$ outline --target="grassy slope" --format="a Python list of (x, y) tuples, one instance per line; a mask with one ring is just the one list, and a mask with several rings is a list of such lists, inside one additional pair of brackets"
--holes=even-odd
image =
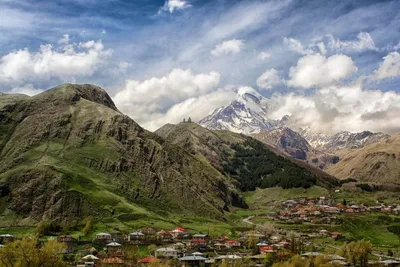
[[(286, 229), (290, 231), (310, 231), (324, 229), (341, 232), (348, 238), (359, 240), (363, 239), (370, 240), (375, 246), (383, 246), (396, 247), (399, 243), (400, 237), (388, 230), (388, 226), (400, 225), (400, 216), (388, 215), (380, 213), (367, 213), (362, 215), (354, 214), (346, 214), (340, 215), (341, 223), (337, 224), (326, 225), (306, 223), (298, 225), (272, 221), (265, 216), (266, 212), (274, 210), (269, 203), (276, 201), (281, 201), (301, 197), (312, 197), (329, 196), (333, 198), (338, 202), (344, 199), (358, 203), (364, 203), (372, 205), (378, 200), (388, 204), (400, 202), (400, 196), (392, 192), (350, 192), (342, 191), (338, 193), (333, 192), (321, 187), (315, 186), (308, 189), (284, 189), (277, 187), (273, 188), (259, 189), (253, 192), (249, 192), (245, 193), (245, 200), (250, 206), (249, 210), (238, 210), (235, 216), (238, 218), (245, 218), (249, 216), (255, 216), (252, 220), (252, 222), (260, 224), (268, 222), (277, 226), (275, 227)], [(332, 240), (325, 238), (314, 242), (332, 243)]]
[(180, 123), (176, 125), (168, 124), (154, 132), (172, 143), (180, 146), (203, 161), (207, 162), (221, 172), (239, 181), (244, 190), (253, 190), (256, 186), (260, 186), (270, 184), (277, 182), (287, 186), (300, 186), (300, 181), (304, 181), (304, 184), (315, 184), (315, 177), (318, 184), (329, 187), (336, 183), (336, 179), (302, 162), (290, 159), (288, 159), (275, 149), (250, 137), (226, 131), (212, 131), (202, 127), (194, 123)]
[[(0, 142), (7, 141), (3, 153), (4, 166), (8, 166), (13, 163), (14, 167), (5, 171), (0, 174), (0, 181), (4, 182), (13, 177), (31, 171), (50, 173), (61, 180), (69, 192), (82, 194), (95, 209), (96, 218), (100, 220), (95, 224), (95, 230), (113, 230), (129, 231), (144, 226), (149, 226), (161, 229), (170, 229), (179, 225), (197, 231), (205, 231), (209, 224), (218, 231), (223, 232), (231, 228), (231, 224), (210, 218), (192, 217), (198, 214), (194, 210), (186, 213), (181, 211), (179, 200), (170, 199), (160, 204), (146, 197), (133, 201), (121, 188), (125, 182), (129, 182), (130, 191), (139, 186), (140, 178), (135, 178), (138, 174), (131, 171), (121, 173), (117, 176), (113, 173), (108, 173), (98, 169), (88, 167), (88, 158), (96, 159), (106, 156), (109, 161), (119, 161), (121, 157), (121, 146), (119, 142), (102, 134), (87, 132), (88, 138), (84, 137), (82, 146), (82, 136), (70, 134), (67, 143), (64, 138), (43, 139), (38, 137), (40, 141), (22, 153), (18, 152), (18, 161), (24, 163), (15, 165), (11, 160), (17, 154), (15, 146), (11, 146), (9, 141), (17, 145), (20, 139), (25, 146), (23, 138), (25, 135), (29, 136), (32, 128), (37, 126), (27, 127), (23, 125), (16, 130), (17, 135), (10, 137), (9, 134), (12, 124), (2, 124), (0, 131)], [(60, 129), (79, 129), (85, 126), (84, 122), (101, 119), (107, 123), (115, 116), (120, 116), (118, 112), (84, 99), (80, 99), (77, 103), (68, 107), (62, 114), (71, 114), (70, 123)], [(18, 225), (33, 226), (37, 219), (32, 218), (21, 222), (21, 216), (7, 208), (6, 197), (2, 197), (0, 201), (3, 218), (0, 227), (15, 227), (11, 229), (26, 229), (22, 227), (14, 228)], [(189, 157), (185, 159), (194, 162), (192, 172), (197, 172), (211, 176), (211, 171), (201, 163)], [(52, 97), (62, 98), (66, 92), (62, 90), (53, 93), (61, 95)], [(159, 141), (148, 138), (148, 142), (160, 147)], [(177, 150), (170, 149), (168, 153), (182, 153)], [(31, 99), (41, 101), (40, 96)], [(217, 180), (218, 176), (213, 176), (213, 180)], [(202, 209), (209, 209), (204, 204)], [(28, 118), (24, 123), (30, 123)], [(209, 194), (214, 194), (211, 189)], [(33, 228), (27, 228), (28, 232)], [(107, 128), (107, 124), (102, 127)], [(213, 212), (212, 207), (209, 212)], [(27, 101), (24, 97), (23, 101)]]

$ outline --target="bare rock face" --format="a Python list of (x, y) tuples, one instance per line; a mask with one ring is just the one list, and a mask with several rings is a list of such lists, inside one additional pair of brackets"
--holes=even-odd
[(62, 222), (83, 218), (89, 215), (101, 216), (121, 211), (128, 212), (138, 209), (147, 214), (154, 212), (175, 213), (225, 219), (224, 212), (233, 205), (244, 207), (245, 203), (235, 187), (228, 179), (211, 167), (179, 147), (166, 142), (160, 137), (145, 130), (130, 118), (120, 113), (106, 91), (94, 85), (79, 85), (65, 84), (30, 98), (15, 99), (0, 107), (0, 178), (3, 182), (0, 188), (0, 197), (7, 197), (8, 209), (25, 218), (37, 221), (45, 219), (50, 219)]

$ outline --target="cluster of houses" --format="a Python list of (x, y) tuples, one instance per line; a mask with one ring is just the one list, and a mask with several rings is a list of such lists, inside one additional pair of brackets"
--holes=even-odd
[[(180, 227), (170, 231), (156, 231), (150, 228), (145, 228), (135, 232), (130, 233), (124, 236), (118, 233), (100, 233), (96, 234), (92, 242), (97, 245), (101, 244), (104, 246), (104, 250), (101, 254), (93, 249), (84, 251), (81, 266), (92, 266), (97, 263), (101, 263), (101, 266), (113, 266), (117, 264), (121, 264), (121, 266), (131, 266), (129, 262), (125, 259), (124, 247), (131, 244), (142, 245), (154, 244), (158, 246), (152, 255), (138, 260), (134, 266), (174, 259), (182, 264), (182, 266), (209, 266), (227, 261), (233, 263), (248, 258), (261, 263), (267, 253), (275, 253), (283, 250), (289, 247), (289, 242), (273, 236), (269, 238), (257, 231), (253, 230), (241, 233), (237, 239), (231, 239), (226, 236), (221, 236), (212, 240), (207, 234), (200, 233), (192, 235)], [(73, 248), (74, 241), (72, 237), (63, 235), (58, 237), (58, 241), (66, 243), (68, 248)], [(257, 252), (258, 256), (254, 255), (254, 249), (248, 249), (250, 239), (253, 242)]]
[(358, 205), (351, 202), (343, 204), (342, 202), (335, 202), (334, 200), (324, 197), (318, 198), (302, 198), (287, 200), (280, 203), (278, 212), (269, 212), (268, 215), (273, 220), (285, 221), (308, 222), (324, 224), (332, 223), (339, 219), (337, 215), (344, 213), (355, 213), (378, 212), (396, 214), (400, 214), (400, 205), (395, 204), (389, 205), (381, 204), (374, 206)]

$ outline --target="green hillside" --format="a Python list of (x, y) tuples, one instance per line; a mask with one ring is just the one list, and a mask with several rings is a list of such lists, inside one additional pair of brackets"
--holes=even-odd
[(169, 142), (180, 146), (196, 157), (208, 163), (223, 174), (237, 181), (240, 188), (244, 191), (253, 190), (258, 187), (264, 188), (278, 186), (285, 188), (302, 187), (307, 188), (316, 184), (327, 186), (331, 186), (338, 182), (334, 178), (321, 172), (312, 170), (312, 167), (307, 167), (277, 154), (273, 149), (257, 140), (247, 136), (226, 131), (214, 131), (206, 129), (194, 123), (181, 123), (176, 125), (168, 124), (158, 129), (155, 133), (166, 139)]
[(148, 223), (173, 218), (174, 213), (189, 217), (201, 216), (212, 219), (225, 220), (225, 212), (233, 206), (242, 207), (246, 206), (235, 186), (224, 176), (206, 163), (182, 149), (143, 129), (131, 119), (118, 111), (111, 99), (103, 89), (92, 85), (77, 85), (66, 84), (57, 87), (31, 98), (19, 95), (0, 95), (0, 213), (4, 219), (1, 226), (14, 225), (31, 225), (39, 221), (50, 219), (62, 223), (75, 222), (91, 215), (110, 224), (125, 224), (145, 219)]

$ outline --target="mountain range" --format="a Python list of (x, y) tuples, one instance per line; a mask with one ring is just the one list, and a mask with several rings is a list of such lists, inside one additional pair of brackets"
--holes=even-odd
[(338, 185), (337, 180), (331, 176), (282, 155), (279, 151), (248, 136), (226, 131), (211, 131), (193, 123), (166, 125), (154, 133), (147, 131), (130, 118), (120, 112), (104, 89), (93, 85), (64, 84), (34, 96), (6, 94), (0, 95), (0, 213), (3, 217), (1, 225), (31, 225), (36, 222), (47, 220), (64, 223), (80, 221), (89, 216), (110, 224), (124, 224), (146, 217), (147, 224), (152, 220), (165, 220), (177, 214), (184, 216), (199, 216), (220, 220), (227, 220), (226, 213), (235, 207), (242, 208), (248, 207), (242, 196), (242, 191), (253, 190), (257, 187), (279, 186), (286, 187), (307, 187), (317, 184), (328, 187)]
[[(268, 112), (273, 106), (273, 102), (267, 98), (264, 97), (252, 88), (248, 87), (244, 87), (236, 90), (236, 96), (229, 105), (217, 109), (211, 114), (200, 120), (199, 124), (210, 129), (217, 130), (226, 130), (249, 135), (267, 144), (296, 159), (304, 161), (308, 164), (324, 170), (328, 170), (328, 174), (335, 175), (341, 178), (347, 178), (352, 175), (351, 171), (346, 172), (338, 170), (345, 166), (348, 161), (346, 155), (349, 153), (357, 154), (359, 150), (390, 138), (390, 135), (365, 131), (358, 133), (353, 133), (346, 131), (339, 132), (330, 135), (314, 132), (308, 127), (304, 128), (294, 127), (290, 124), (290, 115), (285, 115), (279, 120), (268, 118)], [(360, 180), (369, 180), (363, 175), (359, 175)], [(400, 176), (396, 181), (400, 183)], [(384, 178), (380, 181), (387, 182)], [(350, 165), (345, 168), (351, 168)]]

